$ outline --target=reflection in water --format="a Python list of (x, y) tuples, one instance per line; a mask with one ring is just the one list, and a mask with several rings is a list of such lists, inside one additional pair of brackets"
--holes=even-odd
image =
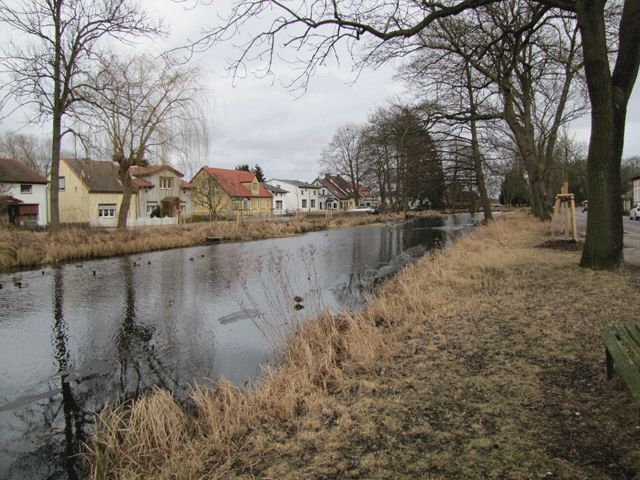
[[(0, 479), (37, 478), (76, 478), (82, 474), (82, 463), (76, 455), (90, 431), (93, 414), (109, 403), (139, 396), (155, 385), (171, 390), (179, 399), (185, 397), (189, 384), (224, 377), (239, 385), (256, 376), (259, 365), (273, 358), (271, 343), (249, 316), (276, 319), (277, 328), (299, 321), (325, 307), (357, 309), (365, 303), (373, 286), (425, 252), (471, 226), (469, 215), (411, 221), (394, 225), (358, 227), (311, 233), (303, 236), (243, 243), (232, 243), (85, 262), (83, 268), (68, 265), (54, 269), (22, 273), (27, 288), (5, 288), (0, 293)], [(295, 310), (293, 298), (299, 298), (305, 309)], [(10, 276), (0, 276), (0, 282), (6, 283)]]

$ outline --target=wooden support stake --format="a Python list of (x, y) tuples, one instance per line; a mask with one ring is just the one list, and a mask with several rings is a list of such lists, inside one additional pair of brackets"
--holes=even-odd
[(571, 213), (572, 231), (572, 238), (574, 242), (577, 242), (577, 227), (576, 220), (575, 201), (572, 195), (570, 202)]

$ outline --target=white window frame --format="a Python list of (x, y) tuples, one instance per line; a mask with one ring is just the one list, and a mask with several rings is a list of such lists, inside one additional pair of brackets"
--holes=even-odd
[(98, 204), (98, 218), (115, 218), (116, 214), (117, 205), (115, 204)]
[(33, 192), (33, 185), (31, 184), (20, 184), (20, 194), (32, 194)]
[(58, 179), (58, 191), (64, 192), (66, 188), (66, 181), (65, 176), (60, 176)]
[(159, 180), (159, 188), (163, 190), (171, 190), (173, 187), (173, 177), (160, 177)]
[(307, 208), (307, 199), (302, 199), (301, 204), (301, 208)]
[(158, 207), (158, 202), (156, 201), (147, 201), (146, 208), (147, 216), (150, 217), (153, 210)]

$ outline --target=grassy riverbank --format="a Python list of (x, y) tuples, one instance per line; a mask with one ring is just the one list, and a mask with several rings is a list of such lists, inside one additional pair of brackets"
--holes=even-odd
[(536, 247), (547, 239), (546, 228), (532, 220), (516, 216), (480, 228), (451, 247), (408, 267), (384, 285), (365, 310), (354, 316), (324, 317), (308, 323), (292, 340), (280, 368), (270, 371), (257, 389), (248, 391), (221, 384), (215, 391), (195, 390), (189, 413), (179, 408), (168, 393), (159, 391), (134, 403), (130, 410), (106, 410), (98, 421), (91, 454), (92, 478), (552, 478), (634, 478), (640, 471), (638, 408), (620, 381), (606, 382), (601, 334), (606, 323), (635, 320), (640, 307), (638, 271), (594, 272), (578, 268), (579, 253)]
[[(224, 240), (252, 240), (287, 236), (336, 227), (344, 227), (397, 220), (403, 218), (401, 214), (389, 215), (337, 214), (329, 220), (322, 215), (312, 215), (284, 220), (280, 219), (248, 220), (242, 224), (227, 221), (187, 224), (178, 226), (138, 228), (121, 231), (113, 229), (79, 228), (64, 228), (57, 232), (50, 234), (19, 229), (0, 229), (0, 270), (23, 268), (68, 261), (115, 256), (204, 244), (207, 236), (220, 238)], [(439, 212), (425, 212), (424, 215), (439, 215)]]

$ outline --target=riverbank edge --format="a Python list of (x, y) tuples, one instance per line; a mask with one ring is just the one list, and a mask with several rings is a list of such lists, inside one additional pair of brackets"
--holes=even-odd
[[(633, 320), (640, 304), (633, 293), (640, 285), (630, 271), (595, 272), (578, 268), (579, 253), (537, 248), (547, 237), (545, 225), (519, 216), (505, 216), (489, 225), (480, 227), (445, 250), (429, 254), (382, 285), (366, 308), (357, 314), (325, 315), (311, 321), (293, 335), (279, 367), (265, 370), (264, 379), (255, 389), (236, 388), (223, 381), (212, 389), (194, 388), (188, 412), (176, 404), (168, 392), (158, 390), (127, 407), (107, 408), (99, 415), (87, 457), (91, 478), (425, 478), (535, 478), (549, 474), (548, 478), (607, 478), (640, 472), (640, 457), (632, 446), (638, 443), (637, 408), (623, 386), (605, 382), (600, 334), (608, 319)], [(588, 456), (603, 455), (596, 462)]]
[[(0, 273), (10, 273), (69, 262), (97, 259), (203, 245), (207, 244), (206, 237), (214, 237), (218, 241), (248, 241), (293, 236), (326, 229), (386, 223), (404, 220), (406, 215), (400, 213), (379, 215), (358, 215), (338, 214), (330, 218), (313, 215), (286, 220), (270, 219), (249, 220), (243, 223), (223, 221), (191, 224), (175, 226), (138, 228), (125, 230), (90, 228), (64, 228), (52, 234), (18, 229), (0, 230)], [(439, 217), (442, 213), (433, 211), (411, 213), (415, 216)]]

